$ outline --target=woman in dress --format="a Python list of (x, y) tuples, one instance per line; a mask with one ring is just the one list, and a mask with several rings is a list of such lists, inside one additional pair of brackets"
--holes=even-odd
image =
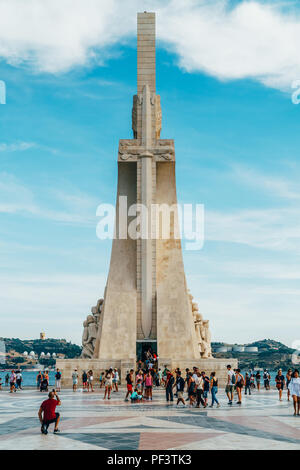
[(294, 416), (298, 415), (299, 417), (300, 405), (300, 382), (299, 371), (296, 369), (293, 373), (289, 385), (290, 394), (292, 395), (294, 408)]
[(104, 400), (106, 399), (106, 395), (109, 400), (110, 398), (110, 397), (112, 386), (113, 373), (112, 369), (109, 369), (106, 374), (105, 377), (105, 387)]

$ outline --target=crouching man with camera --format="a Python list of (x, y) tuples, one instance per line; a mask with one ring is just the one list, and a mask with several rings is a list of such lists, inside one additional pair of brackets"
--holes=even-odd
[(60, 406), (61, 402), (57, 394), (54, 389), (49, 394), (47, 400), (43, 401), (41, 405), (39, 410), (38, 415), (41, 425), (41, 430), (42, 434), (48, 434), (48, 428), (51, 423), (55, 423), (54, 434), (59, 432), (58, 426), (60, 418), (60, 414), (56, 410), (56, 406)]

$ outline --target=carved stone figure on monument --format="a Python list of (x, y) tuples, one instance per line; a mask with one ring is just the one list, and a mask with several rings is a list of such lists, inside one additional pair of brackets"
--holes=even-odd
[(102, 298), (97, 301), (97, 305), (91, 308), (91, 312), (93, 315), (94, 316), (97, 327), (98, 328), (100, 316), (102, 311), (103, 303), (104, 302), (103, 298)]
[(85, 358), (90, 358), (93, 356), (97, 334), (98, 329), (97, 318), (95, 318), (99, 315), (88, 315), (86, 320), (83, 322), (84, 330), (82, 340), (82, 346), (83, 348), (82, 353), (82, 357)]
[(83, 323), (84, 331), (83, 329), (82, 342), (82, 350), (81, 357), (84, 358), (91, 358), (93, 353), (92, 345), (90, 344), (89, 339), (88, 323), (86, 319)]
[(203, 323), (204, 336), (204, 340), (203, 345), (204, 343), (204, 349), (203, 358), (208, 358), (212, 357), (211, 344), (211, 334), (209, 328), (209, 320), (204, 320)]

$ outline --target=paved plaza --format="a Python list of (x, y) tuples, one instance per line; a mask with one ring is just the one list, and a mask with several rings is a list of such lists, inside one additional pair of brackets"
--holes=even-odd
[(12, 394), (5, 391), (0, 391), (0, 449), (21, 449), (50, 450), (61, 449), (76, 450), (103, 449), (116, 450), (219, 449), (282, 449), (295, 450), (300, 448), (300, 417), (294, 417), (292, 402), (288, 403), (285, 394), (283, 403), (278, 401), (278, 394), (276, 390), (256, 392), (250, 396), (245, 397), (242, 405), (228, 406), (223, 389), (218, 392), (221, 405), (220, 409), (214, 408), (198, 409), (186, 407), (176, 407), (176, 402), (166, 404), (163, 390), (154, 390), (153, 402), (134, 404), (124, 401), (125, 392), (123, 388), (117, 393), (112, 393), (111, 400), (103, 401), (103, 391), (98, 389), (93, 393), (84, 393), (80, 390), (74, 393), (70, 390), (62, 391), (59, 395), (63, 404), (59, 410), (61, 414), (60, 435), (53, 435), (53, 425), (50, 426), (48, 435), (41, 435), (37, 413), (41, 401), (46, 399), (46, 395), (34, 390), (26, 390)]

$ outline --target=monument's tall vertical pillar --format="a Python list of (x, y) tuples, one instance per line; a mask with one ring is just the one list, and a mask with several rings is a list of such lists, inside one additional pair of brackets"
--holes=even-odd
[(154, 221), (151, 220), (151, 207), (155, 200), (155, 185), (156, 165), (150, 150), (153, 146), (156, 138), (155, 119), (155, 96), (156, 86), (155, 57), (155, 13), (138, 13), (137, 20), (137, 99), (140, 104), (137, 108), (137, 124), (136, 135), (137, 139), (144, 150), (137, 164), (137, 193), (138, 202), (142, 204), (147, 214), (147, 220), (142, 215), (142, 237), (137, 243), (137, 293), (138, 297), (137, 316), (137, 339), (156, 339), (156, 310), (155, 263), (155, 243), (151, 238), (151, 233)]

